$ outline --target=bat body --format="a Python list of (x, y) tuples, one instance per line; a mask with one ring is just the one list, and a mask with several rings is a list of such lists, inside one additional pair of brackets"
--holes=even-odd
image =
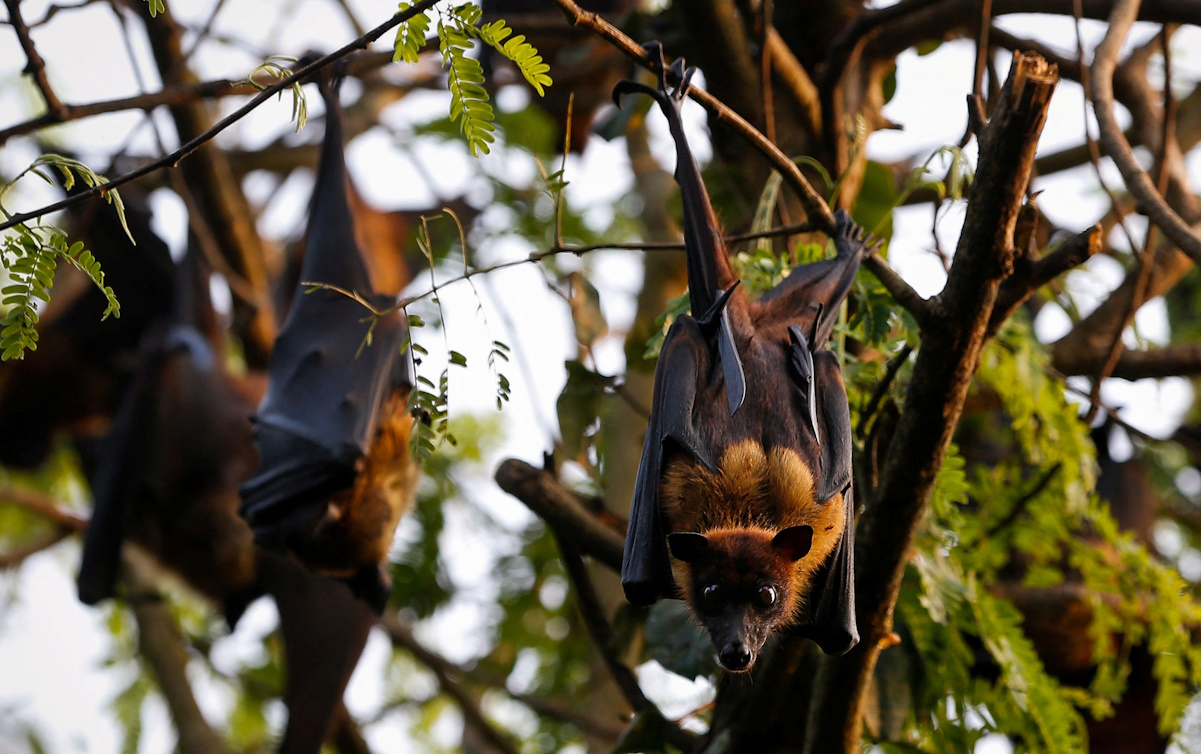
[[(256, 543), (276, 552), (288, 552), (309, 569), (346, 581), (357, 595), (381, 612), (391, 590), (383, 563), (398, 521), (412, 501), (418, 472), (407, 450), (412, 419), (405, 408), (411, 383), (407, 356), (400, 351), (408, 330), (398, 310), (371, 322), (369, 312), (357, 301), (330, 289), (307, 291), (304, 281), (322, 282), (359, 293), (382, 309), (393, 303), (393, 297), (376, 295), (355, 237), (355, 225), (348, 202), (340, 108), (334, 83), (325, 78), (320, 86), (327, 105), (327, 126), (309, 219), (300, 286), (271, 356), (268, 391), (255, 416), (254, 439), (262, 460), (257, 474), (241, 488), (243, 501), (240, 512), (254, 531)], [(370, 331), (372, 345), (360, 348)]]
[[(853, 582), (854, 518), (849, 411), (837, 357), (820, 348), (829, 340), (841, 301), (847, 295), (864, 252), (859, 229), (840, 211), (833, 259), (795, 268), (783, 282), (753, 302), (739, 288), (713, 209), (682, 129), (680, 111), (693, 70), (662, 65), (658, 90), (624, 81), (614, 93), (639, 92), (654, 96), (667, 118), (677, 149), (676, 178), (681, 187), (692, 316), (681, 316), (671, 325), (657, 364), (652, 409), (637, 480), (623, 560), (622, 583), (629, 601), (646, 605), (662, 597), (682, 595), (711, 636), (721, 664), (730, 671), (748, 671), (767, 637), (779, 629), (814, 639), (828, 654), (845, 652), (857, 642)], [(669, 72), (680, 82), (674, 92), (667, 89)]]

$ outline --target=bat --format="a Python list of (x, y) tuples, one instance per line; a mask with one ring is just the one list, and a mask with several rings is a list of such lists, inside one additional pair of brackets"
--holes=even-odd
[[(326, 129), (308, 222), (301, 280), (271, 356), (267, 392), (254, 417), (253, 439), (261, 458), (257, 473), (241, 487), (242, 502), (239, 511), (253, 529), (255, 542), (275, 552), (287, 552), (310, 569), (345, 581), (359, 597), (381, 613), (390, 593), (390, 580), (383, 565), (397, 524), (413, 500), (418, 471), (407, 449), (412, 420), (406, 408), (411, 381), (408, 358), (400, 349), (407, 338), (407, 325), (399, 310), (370, 321), (367, 310), (352, 298), (327, 288), (308, 291), (304, 281), (327, 283), (359, 294), (382, 310), (392, 305), (394, 297), (375, 294), (356, 239), (354, 219), (347, 201), (347, 179), (337, 81), (325, 75), (319, 85), (327, 106)], [(360, 348), (370, 332), (371, 346)]]
[(228, 623), (233, 627), (244, 608), (260, 594), (250, 530), (236, 515), (238, 485), (253, 473), (257, 458), (251, 442), (248, 415), (254, 405), (253, 382), (237, 382), (223, 371), (213, 345), (215, 324), (207, 296), (208, 276), (199, 269), (198, 254), (189, 252), (176, 275), (175, 313), (149, 326), (137, 368), (101, 447), (91, 480), (95, 505), (86, 534), (78, 585), (80, 600), (89, 605), (113, 596), (122, 545), (128, 538), (145, 548), (204, 595), (223, 607)]
[(27, 359), (0, 363), (0, 427), (20, 427), (22, 431), (0, 433), (0, 465), (32, 470), (42, 465), (61, 436), (72, 438), (86, 470), (95, 460), (89, 440), (99, 439), (107, 429), (138, 361), (138, 349), (148, 327), (171, 314), (174, 267), (167, 244), (150, 231), (151, 212), (145, 192), (132, 185), (123, 190), (128, 227), (139, 243), (135, 246), (127, 236), (116, 213), (101, 201), (73, 206), (66, 216), (72, 240), (82, 240), (103, 267), (106, 281), (122, 298), (121, 316), (100, 320), (106, 305), (103, 294), (80, 273), (67, 265), (58, 266), (53, 297), (38, 322), (39, 348)]
[[(656, 367), (652, 409), (637, 477), (622, 563), (622, 586), (629, 602), (647, 606), (662, 597), (682, 596), (708, 632), (721, 665), (729, 671), (749, 671), (768, 636), (781, 629), (813, 640), (827, 653), (843, 653), (858, 643), (854, 593), (854, 515), (849, 408), (836, 354), (824, 349), (865, 251), (860, 231), (845, 212), (836, 212), (835, 258), (795, 268), (785, 280), (753, 302), (739, 287), (713, 208), (684, 134), (680, 113), (695, 69), (684, 70), (682, 59), (668, 68), (658, 42), (646, 47), (660, 59), (658, 89), (625, 80), (614, 89), (615, 100), (630, 92), (653, 96), (667, 119), (677, 152), (675, 176), (681, 189), (691, 314), (678, 317), (670, 327)], [(669, 91), (668, 75), (679, 84)]]

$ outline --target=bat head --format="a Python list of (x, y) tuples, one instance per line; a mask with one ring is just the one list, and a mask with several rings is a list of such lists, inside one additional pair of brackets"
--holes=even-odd
[(804, 589), (805, 572), (797, 566), (813, 545), (813, 529), (806, 525), (787, 527), (775, 533), (755, 528), (718, 529), (704, 534), (693, 532), (677, 532), (667, 535), (671, 554), (686, 565), (688, 577), (684, 595), (692, 610), (708, 632), (722, 667), (733, 672), (749, 671), (768, 637), (776, 630), (793, 622)]

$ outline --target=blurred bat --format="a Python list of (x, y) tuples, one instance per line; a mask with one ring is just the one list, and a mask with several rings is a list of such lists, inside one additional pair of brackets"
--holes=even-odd
[[(782, 629), (814, 639), (827, 653), (842, 653), (857, 644), (853, 577), (854, 526), (849, 409), (836, 355), (820, 349), (830, 338), (840, 304), (848, 292), (864, 252), (860, 231), (843, 211), (837, 214), (836, 258), (793, 269), (785, 281), (753, 302), (740, 290), (711, 204), (682, 128), (680, 113), (694, 69), (683, 70), (682, 60), (669, 70), (657, 42), (647, 47), (661, 62), (658, 90), (625, 80), (613, 95), (636, 92), (652, 95), (666, 116), (677, 148), (676, 178), (681, 187), (692, 316), (679, 316), (670, 328), (656, 368), (653, 405), (637, 480), (623, 559), (622, 582), (629, 601), (643, 605), (677, 592), (669, 551), (679, 563), (682, 595), (709, 633), (723, 668), (748, 671), (769, 634)], [(680, 84), (669, 92), (668, 74)]]
[[(0, 363), (0, 427), (20, 427), (23, 431), (0, 433), (0, 465), (32, 470), (43, 464), (53, 448), (56, 437), (68, 436), (79, 444), (104, 434), (138, 362), (138, 348), (148, 327), (171, 313), (174, 268), (167, 245), (150, 230), (151, 214), (146, 194), (133, 185), (122, 190), (129, 229), (139, 243), (135, 246), (126, 235), (115, 212), (102, 202), (89, 202), (71, 209), (65, 221), (73, 240), (82, 240), (104, 268), (106, 283), (114, 288), (122, 302), (122, 316), (101, 321), (105, 297), (80, 273), (67, 265), (59, 265), (53, 298), (39, 320), (39, 349), (24, 360)], [(85, 468), (93, 462), (90, 445), (80, 449)]]
[(326, 289), (307, 291), (304, 282), (315, 281), (355, 292), (383, 310), (394, 303), (393, 296), (375, 294), (355, 236), (355, 222), (348, 204), (341, 117), (336, 82), (324, 77), (319, 85), (327, 106), (326, 132), (310, 212), (300, 286), (271, 356), (268, 390), (254, 418), (254, 440), (262, 458), (257, 474), (242, 486), (240, 513), (254, 530), (255, 542), (273, 551), (290, 553), (306, 567), (343, 580), (377, 612), (382, 611), (391, 589), (384, 563), (399, 519), (411, 504), (418, 473), (407, 448), (412, 419), (407, 410), (410, 381), (408, 358), (400, 349), (407, 337), (407, 325), (399, 311), (374, 319), (361, 304), (341, 293)]

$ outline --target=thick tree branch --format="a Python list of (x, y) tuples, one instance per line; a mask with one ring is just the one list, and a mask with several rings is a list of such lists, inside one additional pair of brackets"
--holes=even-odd
[(858, 751), (866, 693), (881, 646), (892, 632), (892, 614), (913, 538), (958, 421), (1002, 280), (1013, 271), (1015, 226), (1032, 170), (1034, 154), (1057, 78), (1055, 68), (1036, 55), (1016, 55), (991, 121), (979, 136), (980, 152), (979, 168), (969, 196), (966, 218), (946, 287), (935, 299), (944, 313), (924, 331), (906, 401), (874, 499), (868, 502), (858, 527), (856, 552), (858, 619), (862, 642), (844, 657), (823, 659), (816, 683), (824, 690), (811, 704), (804, 751), (810, 754)]
[[(1201, 374), (1201, 344), (1183, 344), (1142, 350), (1125, 350), (1115, 364), (1110, 376), (1127, 380), (1134, 380), (1175, 376), (1193, 376)], [(1053, 365), (1062, 373), (1068, 375), (1094, 375), (1104, 363), (1107, 353), (1102, 350), (1089, 352), (1078, 352), (1054, 351)]]
[(616, 571), (620, 571), (624, 544), (623, 536), (607, 526), (588, 510), (576, 495), (563, 487), (551, 473), (516, 459), (508, 459), (501, 464), (495, 475), (498, 485), (506, 492), (522, 501), (555, 531), (569, 540), (583, 552)]
[(178, 751), (182, 754), (224, 754), (229, 751), (207, 722), (197, 704), (187, 677), (187, 654), (185, 642), (174, 619), (158, 592), (155, 575), (158, 567), (148, 556), (131, 546), (123, 550), (124, 582), (128, 590), (128, 600), (138, 626), (138, 644), (140, 653), (152, 668), (178, 732)]

